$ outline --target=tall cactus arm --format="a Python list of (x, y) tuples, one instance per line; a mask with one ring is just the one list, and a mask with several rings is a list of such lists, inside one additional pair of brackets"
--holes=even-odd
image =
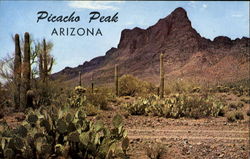
[(51, 57), (50, 64), (48, 70), (48, 72), (51, 72), (52, 68), (53, 65), (55, 61), (53, 57)]

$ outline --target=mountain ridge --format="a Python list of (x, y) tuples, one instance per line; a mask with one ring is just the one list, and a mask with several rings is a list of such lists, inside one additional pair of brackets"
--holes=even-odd
[[(64, 75), (66, 81), (76, 83), (78, 74), (81, 70), (84, 83), (89, 83), (91, 78), (94, 78), (95, 83), (111, 83), (113, 80), (113, 68), (116, 63), (120, 69), (120, 75), (129, 73), (138, 77), (157, 84), (159, 71), (159, 53), (163, 52), (165, 54), (164, 59), (165, 65), (166, 79), (175, 79), (184, 78), (195, 79), (197, 78), (202, 81), (207, 81), (214, 82), (220, 80), (230, 81), (243, 78), (249, 78), (247, 66), (249, 63), (249, 38), (245, 37), (239, 38), (232, 40), (228, 37), (224, 36), (220, 36), (216, 37), (212, 40), (203, 37), (192, 27), (191, 22), (188, 18), (187, 13), (183, 8), (176, 8), (173, 12), (164, 18), (160, 19), (156, 24), (145, 29), (143, 29), (136, 27), (132, 29), (124, 29), (121, 33), (121, 37), (116, 49), (114, 46), (106, 52), (104, 56), (98, 56), (89, 61), (85, 61), (83, 64), (73, 68), (68, 67), (52, 75), (53, 79)], [(240, 73), (224, 64), (230, 59), (229, 63), (233, 62), (237, 69), (242, 68)], [(197, 70), (196, 65), (202, 66), (202, 70)], [(207, 73), (211, 75), (207, 77), (203, 75)]]

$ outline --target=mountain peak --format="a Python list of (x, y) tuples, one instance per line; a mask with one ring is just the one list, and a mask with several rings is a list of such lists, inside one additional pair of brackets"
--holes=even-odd
[[(123, 74), (129, 73), (143, 79), (157, 84), (159, 76), (159, 53), (164, 52), (165, 61), (166, 79), (170, 80), (180, 78), (214, 82), (222, 79), (229, 80), (242, 79), (248, 77), (249, 79), (249, 60), (247, 60), (247, 54), (246, 50), (249, 50), (249, 38), (245, 38), (233, 40), (227, 37), (219, 36), (212, 41), (201, 37), (199, 33), (193, 28), (185, 10), (179, 6), (167, 16), (157, 21), (155, 25), (151, 26), (146, 29), (143, 29), (136, 27), (132, 29), (124, 29), (121, 33), (120, 41), (117, 48), (112, 48), (106, 52), (106, 55), (95, 58), (75, 68), (67, 68), (58, 73), (54, 74), (54, 78), (63, 75), (67, 75), (67, 80), (78, 81), (78, 72), (81, 71), (84, 82), (88, 83), (93, 76), (98, 84), (112, 82), (114, 65), (118, 64), (121, 76)], [(241, 70), (240, 74), (237, 70)]]
[(186, 10), (181, 7), (176, 8), (174, 11), (173, 11), (165, 18), (164, 19), (175, 23), (175, 22), (179, 23), (177, 22), (183, 22), (181, 21), (187, 22), (191, 24), (189, 18), (188, 18)]
[(192, 28), (191, 23), (187, 16), (187, 13), (183, 8), (179, 7), (174, 10), (171, 14), (164, 18), (159, 20), (156, 24), (146, 29), (143, 29), (136, 27), (133, 29), (124, 29), (121, 34), (121, 38), (119, 44), (118, 43), (118, 48), (129, 48), (130, 52), (132, 52), (136, 49), (142, 47), (148, 43), (153, 42), (151, 41), (161, 43), (168, 40), (168, 39), (172, 39), (176, 37), (178, 35), (181, 37), (185, 35), (187, 32), (188, 36), (195, 37), (199, 37), (199, 36), (196, 31)]
[(186, 10), (184, 8), (180, 7), (176, 8), (171, 14), (187, 14)]

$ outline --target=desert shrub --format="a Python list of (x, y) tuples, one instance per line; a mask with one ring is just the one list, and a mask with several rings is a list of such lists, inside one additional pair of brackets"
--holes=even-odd
[(0, 111), (1, 109), (0, 114), (0, 119), (4, 117), (4, 115), (6, 115), (13, 111), (13, 104), (11, 98), (9, 96), (9, 92), (0, 82)]
[(103, 110), (108, 110), (108, 103), (109, 97), (107, 93), (105, 92), (100, 91), (96, 93), (89, 93), (91, 92), (86, 93), (86, 98), (87, 102), (94, 106), (99, 108)]
[(243, 120), (244, 118), (244, 116), (242, 112), (238, 111), (237, 111), (235, 115), (235, 118), (238, 120)]
[(227, 120), (230, 122), (234, 122), (238, 120), (243, 120), (244, 118), (244, 116), (242, 112), (240, 111), (232, 111), (228, 113), (227, 116)]
[(93, 105), (97, 107), (100, 107), (100, 109), (105, 110), (109, 109), (108, 108), (108, 103), (107, 96), (101, 93), (97, 94), (88, 94), (87, 97), (87, 101)]
[(98, 107), (95, 106), (91, 104), (88, 104), (82, 108), (85, 110), (87, 116), (93, 116), (97, 115), (99, 111)]
[(123, 75), (119, 80), (119, 95), (122, 96), (130, 96), (143, 95), (149, 93), (155, 93), (156, 91), (156, 89), (153, 84), (149, 83), (145, 81), (140, 80), (137, 78), (131, 75)]
[(232, 109), (238, 109), (243, 107), (245, 105), (241, 102), (233, 102), (229, 103), (228, 107)]
[[(34, 104), (36, 108), (39, 108), (41, 106), (48, 106), (52, 104), (54, 104), (54, 102), (58, 102), (65, 103), (67, 98), (61, 98), (61, 100), (59, 101), (56, 99), (63, 95), (67, 95), (65, 90), (68, 89), (63, 86), (62, 85), (60, 81), (54, 81), (48, 80), (47, 82), (37, 81), (33, 81), (33, 86), (32, 86), (35, 93)], [(61, 101), (62, 100), (64, 101)]]
[(227, 116), (227, 120), (230, 122), (235, 122), (236, 120), (235, 115), (231, 112), (232, 113), (228, 113)]
[(126, 152), (129, 145), (129, 141), (127, 137), (127, 134), (123, 126), (122, 116), (116, 115), (113, 119), (112, 126), (110, 129), (106, 128), (101, 121), (92, 122), (87, 120), (85, 112), (82, 108), (77, 108), (65, 107), (59, 108), (55, 106), (48, 107), (42, 106), (37, 110), (29, 112), (24, 122), (20, 126), (15, 129), (9, 128), (7, 124), (1, 125), (5, 128), (0, 130), (0, 142), (2, 143), (0, 146), (0, 158), (15, 158), (15, 156), (19, 156), (19, 158), (49, 158), (52, 156), (55, 158), (119, 158), (117, 157), (126, 158)]
[(126, 75), (122, 76), (119, 80), (119, 95), (124, 96), (135, 96), (138, 91), (138, 86), (139, 82), (137, 78), (136, 78), (131, 75)]
[(229, 92), (230, 88), (226, 86), (218, 85), (216, 89), (218, 90), (216, 91), (222, 93)]
[(155, 94), (157, 91), (157, 89), (152, 83), (140, 80), (139, 83), (139, 88), (138, 86), (139, 90), (138, 88), (139, 92), (138, 90), (138, 96), (144, 96), (150, 94)]
[(168, 95), (172, 93), (195, 93), (202, 92), (203, 89), (201, 85), (194, 84), (194, 83), (190, 81), (181, 80), (178, 80), (174, 81), (166, 81), (165, 88), (165, 93)]
[(238, 96), (239, 97), (244, 95), (249, 96), (250, 94), (250, 79), (246, 79), (242, 80), (234, 82), (230, 82), (222, 84), (218, 86), (214, 87), (211, 88), (213, 92), (230, 92)]
[(224, 107), (221, 101), (216, 100), (214, 97), (210, 96), (193, 95), (179, 94), (175, 94), (163, 99), (158, 98), (160, 97), (154, 96), (150, 96), (146, 98), (139, 98), (135, 101), (132, 103), (128, 103), (124, 105), (128, 112), (132, 115), (146, 115), (161, 116), (175, 118), (183, 117), (198, 118), (209, 116), (216, 116), (220, 115)]
[(151, 159), (160, 159), (164, 157), (163, 155), (166, 154), (167, 150), (165, 145), (157, 143), (158, 144), (153, 144), (147, 147), (146, 148), (146, 155)]

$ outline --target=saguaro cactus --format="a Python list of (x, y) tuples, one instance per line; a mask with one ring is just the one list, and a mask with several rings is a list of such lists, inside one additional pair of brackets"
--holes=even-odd
[(44, 80), (44, 76), (43, 65), (43, 55), (40, 51), (39, 56), (39, 73), (40, 79)]
[(43, 39), (43, 50), (44, 51), (40, 52), (39, 57), (39, 73), (40, 77), (43, 81), (43, 82), (47, 81), (49, 72), (51, 71), (54, 61), (54, 59), (53, 58), (48, 56), (48, 53), (46, 41), (47, 40)]
[(30, 84), (31, 72), (30, 55), (30, 38), (29, 33), (26, 32), (24, 36), (24, 51), (23, 68), (23, 75), (24, 91), (24, 105), (28, 104), (27, 103), (27, 93), (29, 89), (30, 91)]
[(118, 67), (119, 66), (115, 65), (115, 90), (116, 96), (119, 96), (119, 91), (118, 78)]
[(81, 86), (81, 71), (79, 71), (79, 86)]
[(91, 81), (91, 93), (94, 93), (94, 85), (93, 78), (93, 74), (92, 72)]
[(21, 92), (21, 62), (22, 64), (21, 59), (21, 54), (20, 43), (19, 36), (17, 33), (15, 36), (15, 50), (14, 67), (14, 78), (15, 88), (16, 90), (14, 94), (14, 98), (15, 108), (18, 109), (16, 108), (20, 107), (20, 103), (21, 97), (20, 98)]
[(164, 96), (164, 64), (163, 60), (164, 56), (162, 52), (160, 55), (160, 98), (163, 98)]

